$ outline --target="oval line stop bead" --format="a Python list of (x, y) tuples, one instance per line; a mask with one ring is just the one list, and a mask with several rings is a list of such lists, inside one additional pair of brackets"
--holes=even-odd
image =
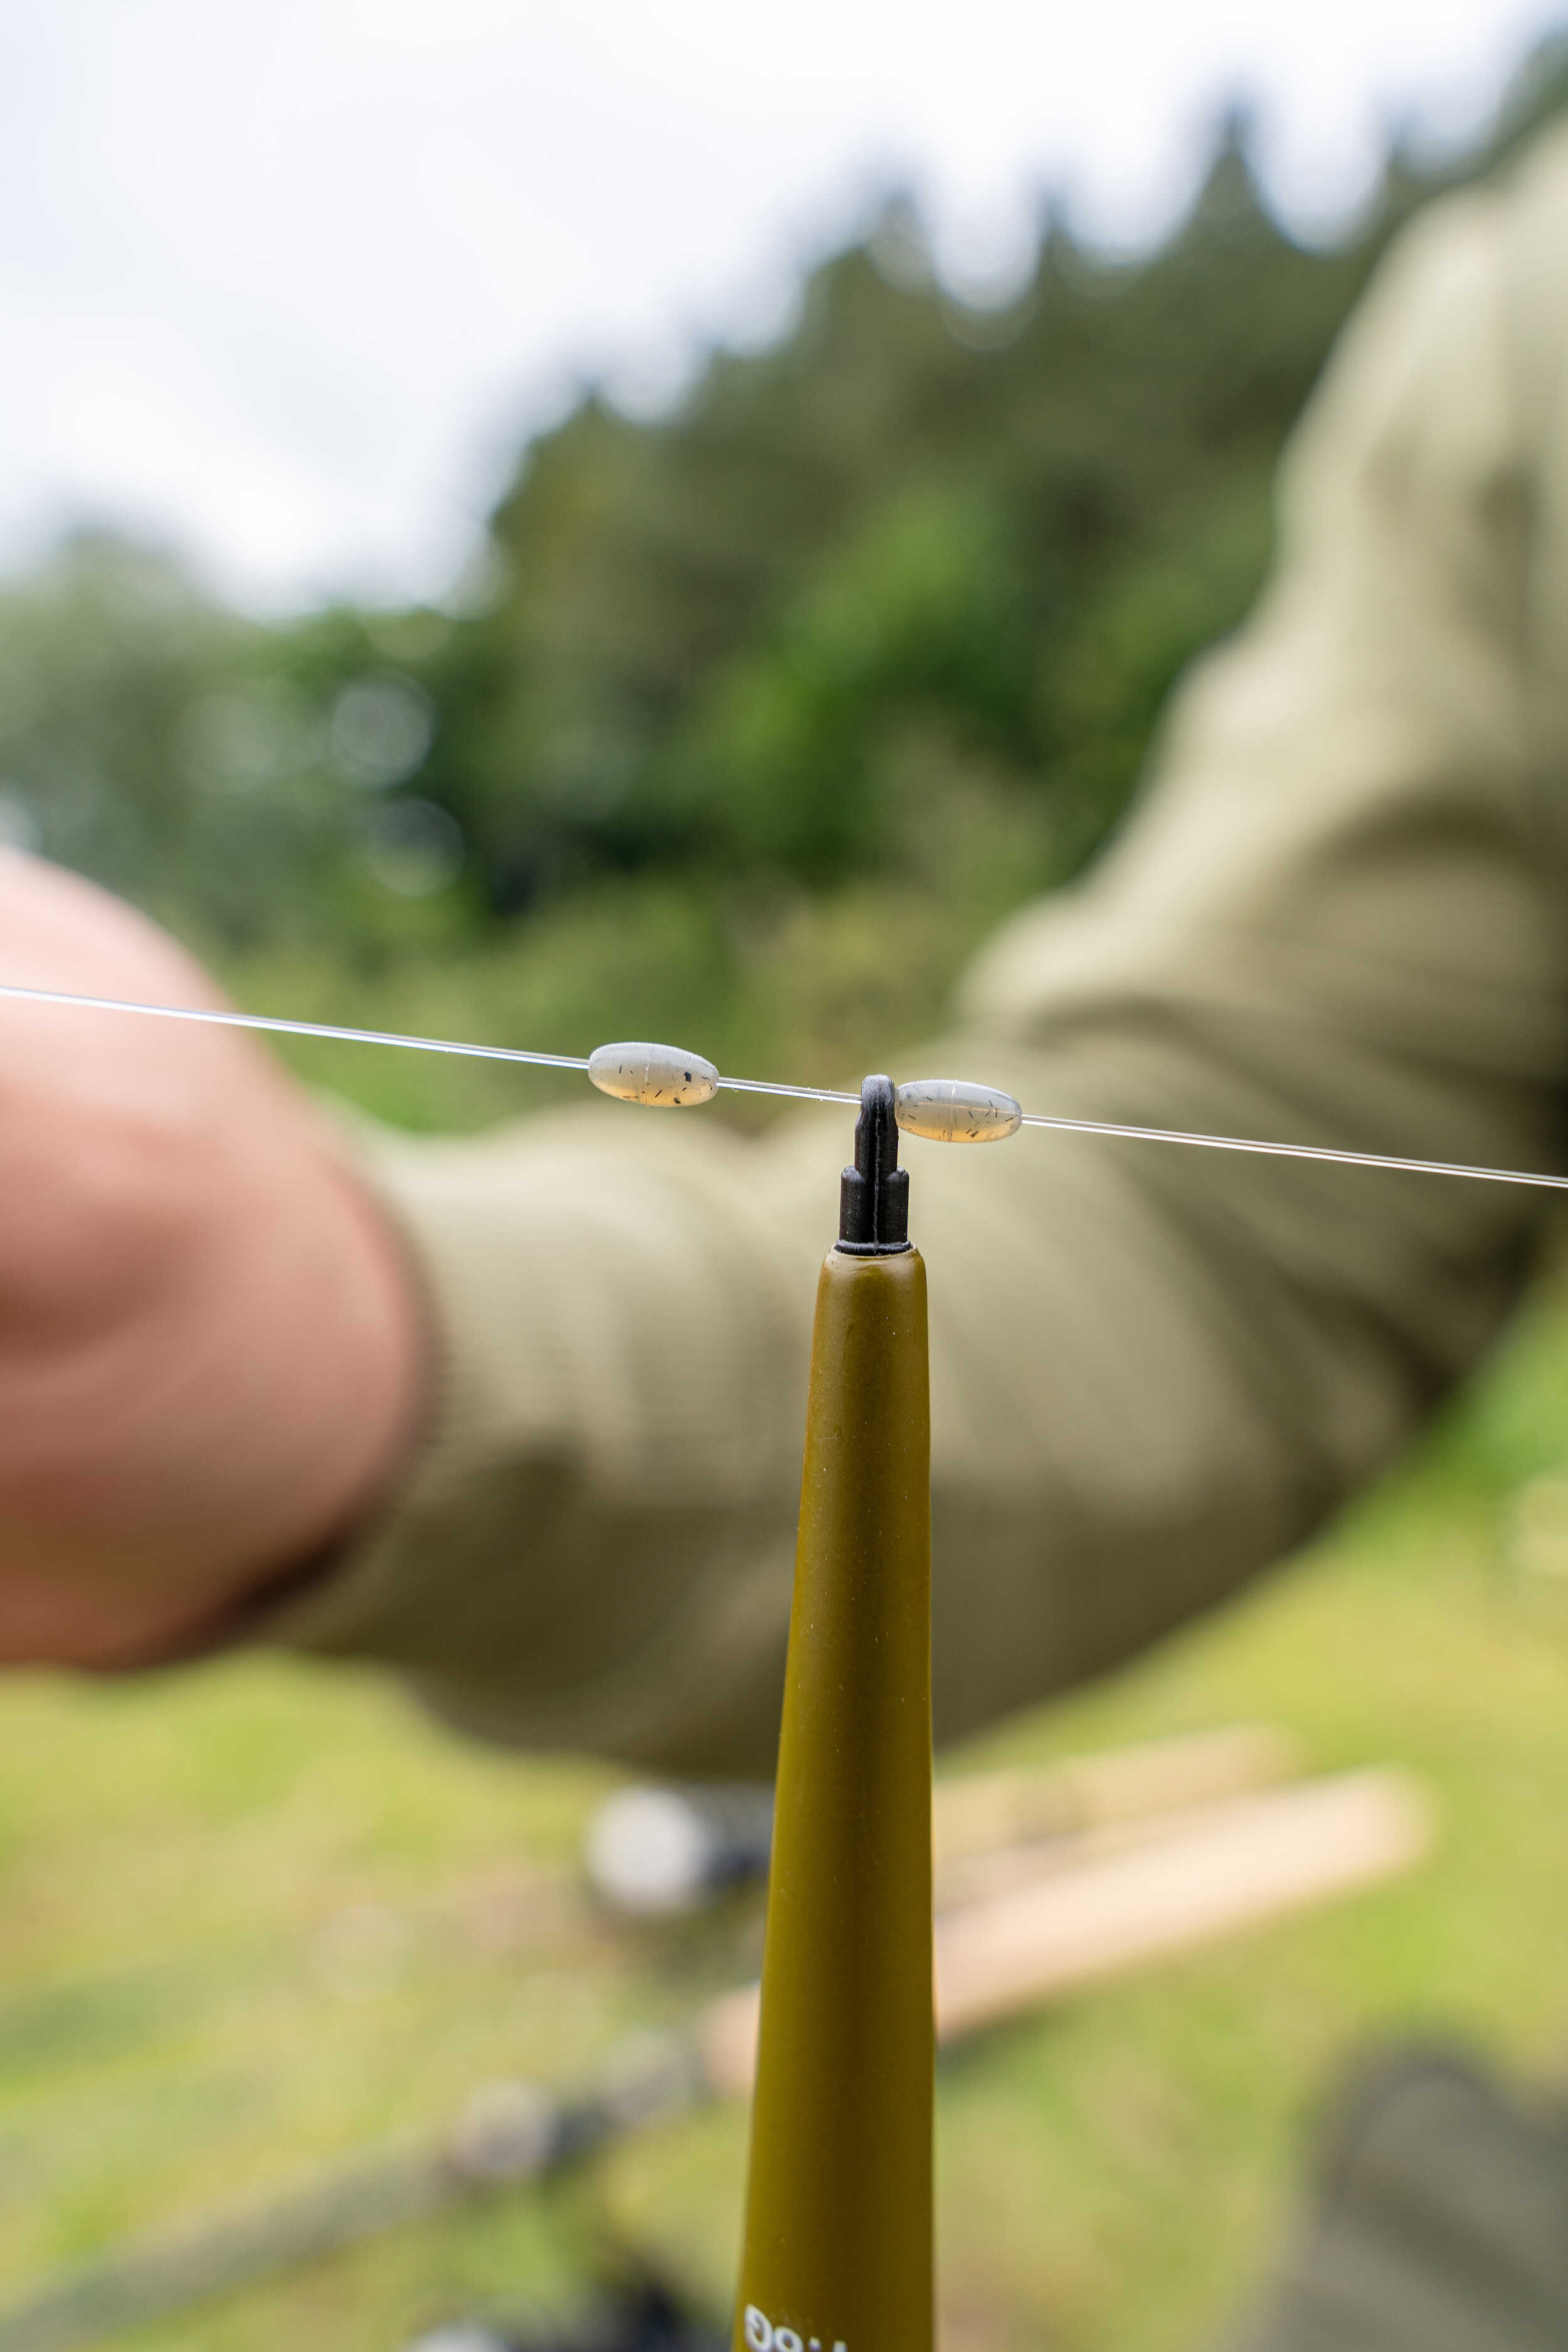
[(590, 1055), (586, 1072), (594, 1087), (619, 1099), (655, 1107), (683, 1108), (708, 1102), (716, 1093), (720, 1076), (715, 1066), (704, 1058), (672, 1046), (643, 1041), (602, 1045)]
[(942, 1141), (984, 1142), (1004, 1139), (1019, 1130), (1023, 1116), (1020, 1104), (1005, 1091), (975, 1083), (947, 1079), (921, 1079), (900, 1085), (895, 1090), (895, 1116), (900, 1130), (928, 1139)]

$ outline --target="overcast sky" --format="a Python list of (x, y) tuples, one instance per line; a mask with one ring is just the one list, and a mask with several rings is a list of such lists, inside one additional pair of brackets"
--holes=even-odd
[(1355, 206), (1394, 118), (1453, 140), (1483, 121), (1511, 66), (1561, 12), (1531, 0), (31, 0), (0, 22), (0, 568), (16, 569), (70, 518), (104, 516), (177, 541), (228, 594), (277, 609), (346, 589), (384, 602), (439, 593), (468, 552), (504, 455), (586, 374), (603, 375), (628, 402), (657, 402), (708, 338), (759, 339), (782, 320), (801, 261), (862, 219), (875, 189), (900, 181), (922, 190), (955, 282), (1004, 276), (1044, 187), (1066, 192), (1085, 231), (1125, 244), (1152, 237), (1189, 193), (1202, 126), (1227, 96), (1259, 103), (1268, 177), (1286, 213), (1314, 233)]

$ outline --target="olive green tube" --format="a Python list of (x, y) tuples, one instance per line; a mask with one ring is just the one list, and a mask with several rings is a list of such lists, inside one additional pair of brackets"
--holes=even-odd
[(735, 2337), (739, 2352), (930, 2352), (933, 2336), (929, 1379), (925, 1266), (907, 1245), (897, 1254), (828, 1254), (817, 1292), (766, 1932), (745, 2230)]

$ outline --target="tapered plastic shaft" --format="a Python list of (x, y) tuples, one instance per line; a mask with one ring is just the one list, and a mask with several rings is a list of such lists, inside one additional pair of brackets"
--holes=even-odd
[(739, 2352), (930, 2352), (933, 2335), (929, 1382), (925, 1267), (905, 1237), (907, 1180), (898, 1169), (891, 1084), (873, 1078), (865, 1086), (854, 1171), (845, 1171), (842, 1242), (826, 1256), (817, 1291), (784, 1711), (779, 1759), (744, 2242), (735, 2336)]

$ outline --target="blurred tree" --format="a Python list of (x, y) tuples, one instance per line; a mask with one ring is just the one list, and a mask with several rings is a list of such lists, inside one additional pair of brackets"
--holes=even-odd
[(121, 891), (218, 951), (271, 940), (333, 934), (364, 945), (396, 939), (403, 904), (452, 881), (463, 860), (457, 824), (443, 809), (397, 791), (423, 764), (437, 720), (428, 690), (387, 657), (381, 642), (391, 625), (333, 612), (275, 631), (227, 614), (203, 594), (172, 555), (100, 531), (80, 531), (65, 540), (32, 575), (0, 594), (0, 840), (37, 849)]
[(528, 451), (492, 525), (506, 586), (491, 611), (459, 628), (426, 674), (442, 721), (425, 786), (466, 828), (489, 905), (505, 914), (607, 868), (778, 869), (814, 887), (874, 870), (930, 870), (924, 825), (945, 836), (934, 779), (942, 746), (970, 827), (994, 816), (1018, 893), (1074, 870), (1125, 803), (1158, 706), (1185, 660), (1239, 617), (1265, 562), (1270, 467), (1336, 331), (1395, 222), (1434, 182), (1412, 173), (1343, 247), (1312, 252), (1287, 238), (1267, 208), (1247, 160), (1246, 122), (1230, 119), (1190, 217), (1163, 250), (1136, 264), (1099, 259), (1047, 216), (1029, 281), (1002, 310), (967, 310), (939, 288), (913, 207), (896, 197), (866, 239), (812, 274), (797, 326), (761, 356), (713, 355), (674, 415), (652, 425), (624, 418), (595, 394)]
[[(794, 325), (760, 354), (711, 353), (669, 415), (634, 421), (595, 392), (526, 449), (490, 528), (494, 593), (468, 616), (332, 611), (270, 628), (218, 611), (166, 556), (85, 533), (0, 596), (0, 831), (100, 877), (223, 954), (312, 944), (381, 974), (409, 950), (508, 941), (508, 919), (529, 908), (595, 940), (647, 929), (668, 969), (687, 908), (691, 977), (712, 1001), (720, 962), (784, 987), (776, 942), (797, 940), (804, 1024), (843, 1045), (854, 1019), (822, 1007), (873, 1000), (867, 893), (882, 892), (889, 937), (927, 925), (917, 1019), (966, 943), (1010, 903), (1077, 870), (1128, 803), (1162, 704), (1182, 667), (1242, 614), (1267, 560), (1272, 465), (1341, 324), (1393, 232), (1421, 201), (1494, 164), (1568, 97), (1568, 44), (1539, 50), (1484, 146), (1437, 166), (1397, 149), (1362, 225), (1333, 247), (1309, 249), (1282, 232), (1258, 188), (1244, 116), (1227, 117), (1190, 214), (1160, 250), (1134, 261), (1095, 255), (1047, 208), (1026, 280), (999, 308), (967, 307), (941, 287), (913, 203), (895, 194), (864, 239), (810, 273)], [(825, 968), (842, 949), (855, 971), (840, 990)], [(854, 923), (832, 920), (834, 894), (854, 900)]]

